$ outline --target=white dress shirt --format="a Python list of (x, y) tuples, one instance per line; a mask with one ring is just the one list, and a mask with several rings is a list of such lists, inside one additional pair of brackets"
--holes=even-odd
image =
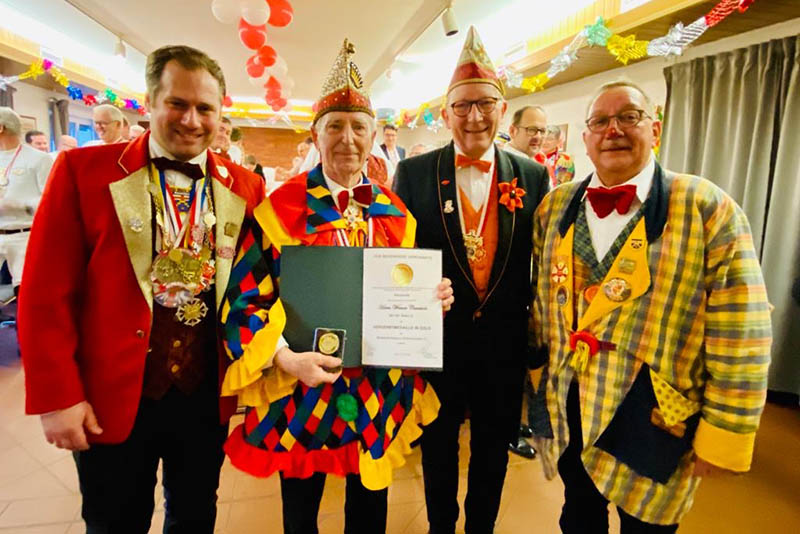
[[(171, 169), (165, 170), (165, 177), (168, 184), (173, 187), (177, 187), (185, 189), (193, 185), (193, 180), (182, 173)], [(152, 134), (148, 141), (151, 159), (162, 157), (172, 160), (178, 159), (172, 155), (157, 142)], [(203, 150), (200, 154), (189, 160), (188, 163), (197, 164), (206, 172), (207, 155), (207, 151)]]
[(51, 168), (54, 162), (47, 153), (37, 150), (26, 144), (22, 144), (16, 149), (0, 151), (0, 229), (9, 230), (31, 228), (34, 213), (37, 208)]
[[(648, 163), (641, 172), (623, 184), (618, 185), (636, 185), (636, 195), (627, 214), (621, 214), (615, 209), (602, 220), (596, 213), (587, 199), (585, 203), (585, 212), (592, 242), (598, 262), (602, 261), (619, 235), (640, 208), (645, 201), (652, 186), (655, 164), (655, 160), (651, 157)], [(594, 172), (588, 187), (605, 187)]]
[[(489, 148), (479, 159), (485, 161), (492, 163), (488, 173), (482, 173), (480, 170), (473, 166), (455, 169), (455, 174), (456, 182), (461, 191), (464, 193), (474, 209), (479, 211), (488, 197), (487, 193), (491, 186), (495, 165), (495, 147), (492, 143)], [(456, 145), (454, 154), (467, 156)]]

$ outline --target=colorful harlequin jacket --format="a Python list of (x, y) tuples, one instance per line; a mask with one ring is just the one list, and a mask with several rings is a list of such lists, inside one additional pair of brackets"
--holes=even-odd
[(601, 263), (597, 262), (582, 212), (585, 208), (584, 193), (589, 180), (562, 185), (545, 197), (534, 218), (534, 253), (539, 262), (534, 271), (538, 287), (533, 307), (532, 344), (540, 348), (544, 365), (540, 384), (545, 385), (550, 428), (538, 429), (545, 475), (555, 477), (557, 461), (569, 443), (566, 404), (569, 387), (576, 380), (579, 390), (584, 466), (601, 494), (628, 513), (648, 523), (675, 524), (689, 510), (699, 479), (692, 474), (695, 455), (722, 468), (742, 472), (750, 468), (755, 434), (765, 401), (771, 334), (767, 294), (745, 214), (728, 195), (703, 178), (667, 173), (657, 166), (650, 196)]
[[(223, 383), (223, 395), (236, 395), (247, 409), (244, 423), (234, 430), (224, 448), (235, 466), (256, 476), (267, 476), (279, 470), (286, 476), (304, 478), (317, 471), (343, 476), (359, 472), (365, 487), (375, 490), (387, 487), (391, 483), (393, 469), (403, 464), (411, 442), (421, 435), (420, 425), (429, 424), (438, 414), (439, 402), (432, 388), (416, 373), (397, 369), (347, 368), (335, 383), (310, 388), (272, 364), (273, 354), (287, 319), (279, 296), (281, 248), (286, 245), (337, 246), (336, 234), (347, 227), (325, 183), (320, 165), (312, 170), (293, 178), (272, 193), (254, 212), (259, 225), (245, 241), (236, 260), (222, 312), (225, 334), (225, 348), (232, 361)], [(386, 188), (373, 184), (372, 204), (364, 210), (364, 221), (372, 220), (374, 246), (413, 247), (417, 222), (397, 197)], [(358, 412), (342, 417), (337, 408), (337, 398), (348, 394), (355, 398)]]

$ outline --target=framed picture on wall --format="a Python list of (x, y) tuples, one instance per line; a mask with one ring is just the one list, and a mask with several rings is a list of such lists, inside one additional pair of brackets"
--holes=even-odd
[(37, 129), (37, 121), (36, 117), (20, 115), (21, 126), (21, 130), (23, 135), (29, 131)]

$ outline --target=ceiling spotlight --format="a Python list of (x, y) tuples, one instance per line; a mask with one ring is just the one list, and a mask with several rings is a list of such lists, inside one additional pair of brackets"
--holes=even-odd
[(114, 51), (114, 55), (120, 58), (126, 58), (126, 48), (121, 38), (118, 38), (118, 40), (115, 46)]
[(442, 16), (442, 21), (445, 35), (449, 37), (458, 33), (458, 26), (452, 6), (449, 6), (444, 12)]

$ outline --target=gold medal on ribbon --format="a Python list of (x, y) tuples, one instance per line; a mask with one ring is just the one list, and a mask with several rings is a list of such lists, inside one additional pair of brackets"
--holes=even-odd
[(466, 249), (467, 258), (470, 263), (481, 261), (485, 257), (486, 253), (484, 246), (484, 240), (482, 236), (478, 234), (476, 230), (471, 230), (463, 235), (464, 244)]

